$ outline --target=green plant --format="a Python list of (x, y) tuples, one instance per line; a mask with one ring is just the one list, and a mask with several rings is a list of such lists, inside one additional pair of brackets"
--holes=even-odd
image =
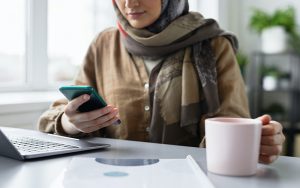
[(291, 73), (287, 72), (283, 73), (280, 74), (280, 79), (287, 79), (287, 80), (291, 79)]
[(275, 102), (276, 103), (273, 103), (268, 106), (264, 109), (263, 108), (263, 112), (264, 114), (268, 114), (270, 115), (274, 118), (278, 120), (282, 120), (281, 121), (285, 119), (286, 115), (286, 111), (283, 105)]
[(300, 54), (300, 35), (296, 32), (295, 32), (291, 34), (289, 38), (289, 41), (288, 41), (291, 47), (296, 53)]
[(271, 67), (263, 67), (262, 70), (262, 75), (265, 76), (271, 76), (276, 78), (280, 78), (282, 74), (277, 67), (273, 66), (269, 66)]
[(272, 114), (275, 113), (279, 113), (283, 114), (285, 113), (285, 109), (284, 108), (281, 104), (277, 103), (272, 103), (272, 104), (268, 106), (265, 110), (265, 112), (272, 113)]
[(253, 14), (250, 19), (250, 25), (251, 29), (252, 29), (258, 33), (260, 33), (265, 29), (274, 26), (281, 26), (285, 29), (287, 33), (291, 34), (296, 33), (296, 28), (295, 9), (291, 6), (290, 6), (286, 9), (278, 9), (272, 14), (270, 14), (260, 9), (256, 8), (253, 9)]

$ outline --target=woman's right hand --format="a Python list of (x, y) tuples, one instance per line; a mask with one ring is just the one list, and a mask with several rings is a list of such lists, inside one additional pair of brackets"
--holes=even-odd
[(66, 106), (64, 110), (64, 113), (61, 120), (62, 126), (65, 132), (70, 135), (77, 134), (81, 132), (86, 133), (90, 133), (98, 130), (105, 127), (112, 125), (118, 121), (119, 120), (118, 115), (118, 109), (110, 105), (107, 106), (103, 108), (88, 112), (80, 112), (77, 110), (79, 106), (86, 102), (90, 99), (90, 96), (86, 94), (83, 95), (78, 97), (69, 102)]

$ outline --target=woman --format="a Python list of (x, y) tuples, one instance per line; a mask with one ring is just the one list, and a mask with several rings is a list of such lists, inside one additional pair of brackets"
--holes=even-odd
[[(237, 41), (234, 36), (221, 30), (213, 19), (204, 19), (199, 13), (189, 13), (188, 0), (113, 0), (114, 5), (118, 20), (118, 29), (111, 28), (101, 32), (91, 44), (81, 70), (75, 80), (75, 85), (91, 85), (103, 96), (109, 105), (102, 109), (80, 114), (77, 109), (80, 105), (89, 100), (88, 94), (81, 96), (69, 102), (62, 100), (54, 102), (50, 109), (43, 114), (39, 122), (39, 127), (41, 131), (76, 137), (87, 136), (99, 136), (171, 144), (199, 146), (204, 137), (204, 118), (219, 116), (242, 117), (249, 117), (247, 99), (244, 89), (244, 85), (235, 56)], [(272, 121), (268, 115), (260, 117), (264, 124), (262, 134), (260, 162), (269, 163), (274, 161), (281, 152), (284, 139), (282, 132), (282, 127), (278, 122)], [(119, 118), (123, 121), (119, 126), (114, 125)]]

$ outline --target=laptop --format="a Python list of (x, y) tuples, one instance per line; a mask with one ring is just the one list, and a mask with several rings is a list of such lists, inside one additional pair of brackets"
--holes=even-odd
[(0, 155), (18, 160), (25, 160), (58, 155), (77, 152), (99, 149), (110, 147), (110, 144), (101, 144), (93, 143), (79, 139), (71, 138), (52, 134), (44, 133), (34, 130), (30, 130), (15, 128), (4, 127), (0, 127)]

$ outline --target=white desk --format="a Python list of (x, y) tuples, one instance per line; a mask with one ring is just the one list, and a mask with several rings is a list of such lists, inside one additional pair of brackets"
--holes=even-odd
[[(80, 154), (75, 154), (53, 158), (25, 162), (17, 161), (8, 158), (0, 157), (0, 187), (3, 188), (9, 187), (10, 188), (47, 188), (52, 182), (68, 164), (68, 163), (73, 156), (77, 156), (107, 158), (184, 158), (189, 154), (193, 156), (198, 162), (201, 168), (206, 172), (206, 166), (205, 149), (169, 145), (165, 145), (148, 143), (98, 138), (94, 138), (93, 141), (111, 144), (110, 149), (102, 150)], [(234, 188), (238, 187), (247, 188), (263, 188), (267, 187), (274, 188), (300, 188), (300, 158), (284, 157), (280, 157), (273, 165), (259, 165), (258, 171), (256, 176), (248, 177), (230, 177), (215, 175), (208, 172), (208, 176), (212, 182), (216, 187), (229, 188)]]

